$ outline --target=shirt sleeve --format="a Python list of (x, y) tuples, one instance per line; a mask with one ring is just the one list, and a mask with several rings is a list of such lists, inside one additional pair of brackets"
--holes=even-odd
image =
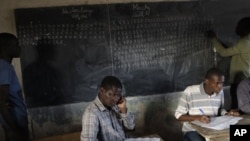
[(233, 47), (226, 48), (215, 38), (213, 38), (212, 41), (213, 44), (216, 49), (216, 50), (220, 55), (224, 57), (233, 56), (239, 54), (240, 54), (240, 50), (238, 49), (237, 45), (235, 46), (231, 46)]
[(186, 90), (185, 88), (183, 95), (180, 97), (179, 102), (179, 103), (175, 112), (175, 116), (177, 120), (181, 115), (187, 114), (189, 110), (188, 108), (188, 104), (189, 98), (188, 99), (189, 88), (187, 88)]
[(6, 69), (0, 69), (0, 85), (10, 84), (10, 80), (11, 82), (10, 78), (10, 74), (8, 70)]
[(245, 113), (250, 113), (250, 84), (249, 84), (250, 82), (246, 81), (242, 81), (238, 86), (237, 90), (238, 104), (238, 108)]
[(224, 109), (224, 91), (222, 89), (220, 93), (221, 93), (221, 102), (220, 113), (218, 114), (222, 115), (224, 115), (228, 112)]
[(97, 137), (98, 129), (99, 126), (97, 114), (96, 116), (94, 113), (87, 110), (86, 110), (84, 114), (83, 113), (82, 122), (82, 128), (81, 135), (80, 137), (81, 141), (98, 141)]
[(129, 111), (126, 113), (120, 113), (121, 119), (124, 127), (129, 130), (133, 130), (135, 126), (135, 120), (134, 115), (130, 112)]

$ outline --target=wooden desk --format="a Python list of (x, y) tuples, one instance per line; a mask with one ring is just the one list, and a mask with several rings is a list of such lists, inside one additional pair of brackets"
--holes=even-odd
[(230, 139), (230, 137), (229, 136), (223, 137), (224, 136), (220, 137), (211, 138), (210, 141), (229, 141)]
[[(230, 135), (230, 131), (229, 129), (219, 130), (210, 129), (202, 127), (197, 125), (191, 124), (193, 127), (194, 128), (195, 128), (197, 132), (203, 136), (206, 140), (207, 141), (229, 141), (230, 139), (229, 140)], [(240, 116), (244, 118), (240, 120), (237, 124), (238, 125), (243, 125), (250, 124), (250, 115), (242, 115)]]

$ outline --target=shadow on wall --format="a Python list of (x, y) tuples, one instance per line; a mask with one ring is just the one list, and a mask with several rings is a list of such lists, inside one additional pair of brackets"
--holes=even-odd
[(131, 109), (132, 112), (135, 113), (136, 121), (135, 120), (136, 124), (135, 130), (132, 134), (132, 135), (137, 136), (144, 136), (154, 134), (158, 134), (165, 141), (182, 141), (181, 122), (177, 121), (174, 116), (175, 110), (177, 106), (179, 97), (180, 97), (182, 93), (181, 92), (179, 93), (174, 93), (163, 95), (144, 96), (138, 97), (130, 97), (128, 100), (128, 109)]
[(174, 111), (173, 107), (170, 108), (168, 103), (166, 103), (163, 101), (161, 102), (153, 102), (149, 103), (147, 110), (145, 113), (145, 118), (144, 122), (145, 126), (145, 131), (144, 129), (145, 134), (150, 134), (155, 133), (157, 134), (166, 141), (182, 141), (182, 132), (180, 132), (181, 130), (181, 122), (177, 121), (174, 116)]

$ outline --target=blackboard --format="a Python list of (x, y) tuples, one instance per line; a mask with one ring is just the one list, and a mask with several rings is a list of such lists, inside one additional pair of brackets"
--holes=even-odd
[(52, 7), (30, 8), (15, 9), (15, 13), (17, 32), (22, 49), (21, 62), (24, 90), (28, 107), (35, 107), (48, 106), (87, 101), (91, 101), (96, 97), (99, 84), (102, 78), (106, 75), (115, 75), (121, 79), (125, 88), (124, 92), (128, 96), (160, 94), (184, 90), (189, 85), (198, 84), (202, 81), (206, 70), (214, 65), (214, 54), (212, 49), (210, 40), (205, 36), (205, 32), (213, 27), (213, 18), (203, 15), (202, 6), (196, 0), (191, 2), (167, 2), (145, 3), (107, 4)]

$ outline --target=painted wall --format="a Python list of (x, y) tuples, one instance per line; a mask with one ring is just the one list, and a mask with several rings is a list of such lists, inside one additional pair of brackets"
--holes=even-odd
[[(156, 133), (160, 135), (165, 140), (174, 140), (176, 141), (181, 140), (181, 134), (180, 130), (181, 126), (180, 122), (176, 121), (173, 115), (179, 98), (183, 92), (177, 92), (175, 93), (171, 93), (158, 95), (130, 97), (128, 99), (128, 108), (136, 114), (136, 129), (133, 134), (138, 135), (142, 135)], [(81, 117), (85, 108), (88, 103), (78, 103), (74, 104), (60, 105), (59, 106), (40, 108), (28, 109), (28, 111), (30, 122), (30, 128), (33, 138), (38, 138), (72, 132), (76, 132), (81, 130)], [(0, 32), (7, 32), (16, 33), (14, 15), (13, 10), (16, 8), (41, 7), (61, 6), (87, 4), (104, 4), (109, 3), (132, 2), (150, 2), (150, 0), (139, 0), (135, 1), (129, 0), (63, 0), (59, 1), (45, 0), (0, 0)], [(207, 4), (207, 12), (215, 18), (215, 23), (217, 31), (223, 38), (225, 40), (231, 43), (235, 41), (234, 26), (239, 17), (244, 16), (249, 13), (250, 5), (248, 0), (240, 0), (235, 2), (234, 0), (222, 0), (218, 1), (214, 0), (212, 5)], [(13, 63), (18, 75), (20, 82), (22, 82), (20, 63), (20, 59), (15, 59)], [(0, 127), (0, 141), (4, 138), (2, 129)], [(227, 94), (225, 95), (227, 99), (226, 102), (230, 101), (228, 90), (226, 88)], [(230, 22), (230, 26), (220, 26), (222, 25), (226, 25)], [(223, 15), (224, 19), (220, 20)], [(234, 4), (234, 8), (230, 6)], [(221, 10), (222, 7), (226, 10)], [(228, 102), (226, 106), (230, 105)]]
[[(135, 131), (129, 133), (136, 136), (142, 136), (155, 133), (159, 135), (166, 141), (182, 141), (181, 122), (177, 121), (174, 116), (175, 110), (177, 106), (179, 98), (182, 94), (182, 92), (175, 92), (162, 95), (142, 96), (131, 97), (127, 97), (127, 105), (129, 110), (135, 114), (136, 120), (136, 126)], [(45, 108), (40, 108), (30, 109), (29, 112), (31, 124), (32, 134), (33, 132), (33, 138), (39, 138), (56, 135), (60, 134), (73, 132), (77, 132), (81, 131), (81, 118), (82, 114), (88, 103), (79, 103), (75, 104), (71, 104), (53, 107)], [(224, 87), (225, 97), (225, 109), (229, 109), (231, 102), (229, 91), (229, 87)]]
[[(170, 95), (157, 95), (149, 96), (127, 97), (127, 103), (128, 109), (135, 114), (136, 120), (136, 126), (135, 131), (129, 133), (133, 135), (139, 136), (156, 133), (166, 140), (180, 140), (181, 134), (180, 130), (181, 128), (181, 123), (175, 120), (174, 116), (174, 112), (176, 105), (178, 101), (178, 97), (181, 96), (181, 93), (173, 93)], [(77, 104), (72, 104), (54, 107), (33, 109), (29, 110), (29, 113), (32, 124), (33, 134), (34, 138), (37, 138), (54, 135), (71, 132), (77, 132), (81, 131), (81, 118), (82, 114), (88, 103), (79, 103)]]

